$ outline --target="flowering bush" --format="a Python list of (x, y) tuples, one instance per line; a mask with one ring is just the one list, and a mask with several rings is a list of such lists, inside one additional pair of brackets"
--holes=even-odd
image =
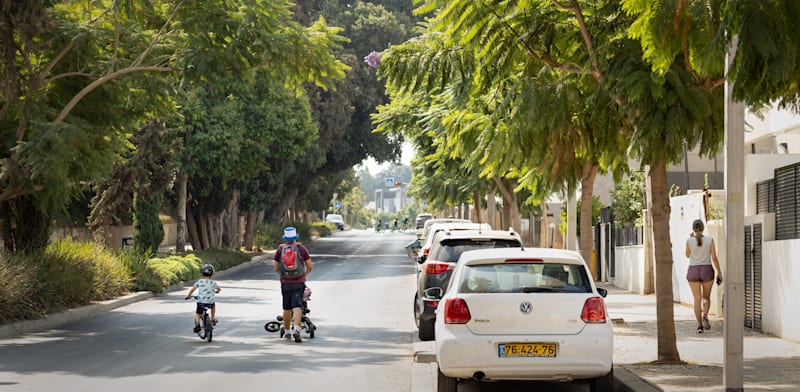
[(381, 54), (380, 52), (372, 51), (364, 58), (365, 61), (369, 66), (373, 68), (377, 68), (379, 66), (381, 58)]

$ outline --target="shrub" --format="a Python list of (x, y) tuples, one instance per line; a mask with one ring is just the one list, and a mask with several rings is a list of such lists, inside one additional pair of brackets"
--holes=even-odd
[(127, 291), (131, 286), (131, 278), (127, 269), (114, 254), (99, 246), (92, 243), (82, 243), (67, 239), (50, 244), (44, 251), (27, 253), (0, 254), (0, 304), (4, 312), (0, 312), (0, 320), (4, 323), (20, 320), (38, 318), (46, 314), (88, 304), (93, 301), (115, 298)]
[(251, 256), (241, 252), (233, 250), (221, 249), (211, 249), (209, 250), (202, 250), (187, 254), (172, 254), (150, 259), (147, 264), (157, 278), (161, 286), (168, 286), (182, 282), (187, 282), (197, 279), (201, 276), (200, 271), (202, 265), (209, 263), (213, 265), (216, 271), (224, 270), (251, 260)]
[(123, 249), (118, 254), (121, 263), (126, 266), (133, 280), (131, 289), (134, 291), (151, 291), (155, 293), (160, 293), (164, 291), (164, 287), (159, 276), (151, 269), (149, 263), (150, 259), (149, 254), (142, 254), (132, 249)]

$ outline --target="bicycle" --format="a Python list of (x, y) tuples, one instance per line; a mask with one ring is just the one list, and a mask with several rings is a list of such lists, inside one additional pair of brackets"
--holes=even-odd
[[(203, 340), (210, 342), (212, 342), (214, 325), (209, 314), (207, 306), (203, 306), (202, 309), (203, 311), (200, 318), (200, 329), (197, 333), (198, 337)], [(199, 296), (192, 296), (191, 298), (197, 300)]]
[[(303, 300), (301, 311), (302, 312), (301, 323), (301, 329), (305, 331), (309, 336), (309, 338), (314, 338), (316, 327), (307, 315), (310, 311), (307, 305), (307, 301)], [(265, 324), (264, 327), (267, 332), (276, 332), (281, 331), (281, 338), (284, 338), (284, 333), (289, 333), (282, 330), (283, 315), (278, 315), (275, 321), (270, 321)]]

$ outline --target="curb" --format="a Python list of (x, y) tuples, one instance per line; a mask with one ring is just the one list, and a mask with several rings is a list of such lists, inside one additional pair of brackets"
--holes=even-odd
[[(19, 321), (4, 325), (0, 325), (0, 339), (14, 337), (29, 333), (34, 333), (56, 328), (65, 324), (85, 319), (104, 312), (157, 296), (151, 291), (141, 291), (122, 296), (117, 298), (96, 303), (47, 315), (40, 319)], [(248, 268), (258, 264), (262, 264), (271, 257), (268, 253), (254, 257), (249, 261), (219, 272), (215, 273), (215, 277), (224, 277)], [(165, 293), (182, 290), (187, 286), (185, 281), (165, 287)]]
[(614, 386), (613, 390), (617, 392), (664, 392), (661, 388), (652, 384), (629, 370), (623, 367), (615, 365), (613, 368), (614, 376)]

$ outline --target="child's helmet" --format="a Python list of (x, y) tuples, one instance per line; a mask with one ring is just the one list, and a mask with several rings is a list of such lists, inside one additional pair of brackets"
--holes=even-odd
[(214, 267), (210, 264), (205, 264), (201, 269), (201, 273), (204, 275), (213, 275), (214, 271)]

